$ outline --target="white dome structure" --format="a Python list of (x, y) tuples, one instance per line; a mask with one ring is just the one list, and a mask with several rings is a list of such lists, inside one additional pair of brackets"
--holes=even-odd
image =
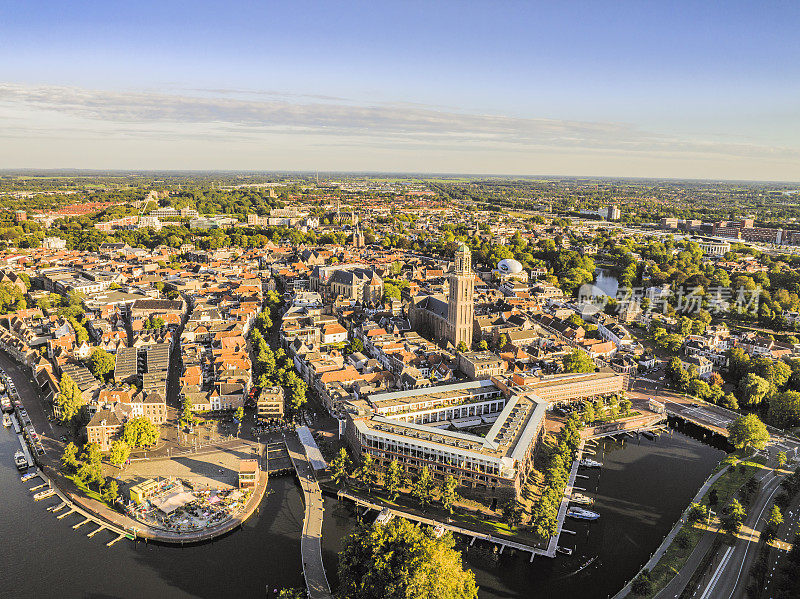
[(497, 268), (500, 273), (505, 274), (517, 274), (521, 273), (523, 269), (522, 264), (518, 261), (514, 259), (502, 259), (498, 264)]

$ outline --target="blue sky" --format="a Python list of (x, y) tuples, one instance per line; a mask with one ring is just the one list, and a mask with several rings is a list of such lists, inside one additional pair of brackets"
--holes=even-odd
[(689, 177), (800, 180), (800, 3), (796, 2), (321, 2), (40, 2), (0, 3), (0, 167), (309, 169)]

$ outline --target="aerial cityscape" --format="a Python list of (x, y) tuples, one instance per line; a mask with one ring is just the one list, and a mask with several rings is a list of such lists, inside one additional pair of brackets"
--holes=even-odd
[(130, 5), (44, 2), (0, 8), (0, 380), (0, 540), (8, 569), (0, 585), (2, 597), (43, 598), (491, 599), (573, 597), (584, 599), (790, 599), (800, 597), (800, 133), (798, 107), (800, 6), (787, 3), (453, 3), (152, 3)]

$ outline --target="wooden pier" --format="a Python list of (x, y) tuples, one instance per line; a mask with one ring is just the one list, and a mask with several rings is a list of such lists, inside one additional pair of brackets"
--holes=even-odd
[(56, 515), (56, 519), (61, 520), (72, 514), (78, 514), (84, 518), (81, 522), (77, 523), (72, 526), (73, 529), (78, 529), (92, 522), (98, 526), (98, 528), (86, 535), (91, 538), (101, 530), (108, 530), (119, 536), (106, 545), (110, 546), (123, 538), (135, 540), (135, 535), (118, 526), (106, 521), (76, 505), (41, 472), (36, 474), (45, 482), (41, 485), (30, 489), (32, 492), (44, 487), (49, 487), (54, 493), (49, 497), (58, 497), (62, 502), (48, 507), (47, 510)]

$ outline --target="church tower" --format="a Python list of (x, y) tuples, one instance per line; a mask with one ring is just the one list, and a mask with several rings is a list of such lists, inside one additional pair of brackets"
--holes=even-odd
[(462, 243), (455, 253), (453, 272), (449, 276), (448, 322), (447, 339), (456, 347), (463, 341), (468, 348), (471, 347), (473, 336), (474, 306), (474, 275), (471, 268), (471, 253), (468, 247)]

